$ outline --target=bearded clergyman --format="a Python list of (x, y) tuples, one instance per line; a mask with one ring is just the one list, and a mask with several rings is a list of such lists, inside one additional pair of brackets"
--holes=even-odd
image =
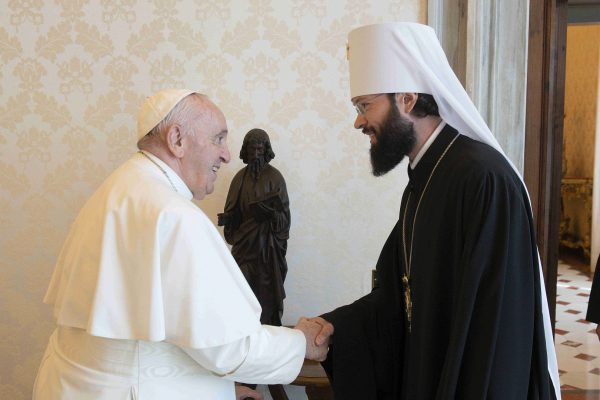
[(409, 182), (402, 195), (398, 219), (381, 251), (377, 266), (377, 287), (366, 296), (314, 319), (324, 327), (316, 342), (330, 338), (330, 351), (324, 364), (331, 378), (336, 399), (405, 400), (422, 399), (501, 400), (560, 400), (560, 385), (547, 303), (528, 194), (518, 170), (512, 165), (452, 70), (433, 28), (407, 21), (360, 26), (349, 33), (347, 47), (350, 77), (350, 98), (357, 111), (353, 126), (369, 137), (372, 172), (378, 177), (392, 170), (406, 157)]

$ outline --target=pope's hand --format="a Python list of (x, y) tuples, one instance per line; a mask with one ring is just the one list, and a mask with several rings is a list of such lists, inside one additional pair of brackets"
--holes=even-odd
[(319, 333), (315, 339), (315, 344), (318, 345), (326, 344), (329, 345), (331, 341), (331, 337), (334, 332), (334, 328), (332, 324), (324, 319), (320, 317), (314, 317), (312, 318), (307, 318), (308, 321), (314, 322), (320, 325), (321, 329)]
[(331, 334), (333, 334), (333, 327), (330, 323), (319, 317), (311, 319), (301, 317), (294, 329), (300, 329), (304, 333), (306, 340), (306, 351), (305, 358), (316, 361), (324, 361), (327, 356), (329, 341)]

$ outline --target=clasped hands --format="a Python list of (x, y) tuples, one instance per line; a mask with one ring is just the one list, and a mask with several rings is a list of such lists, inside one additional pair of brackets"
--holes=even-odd
[(304, 333), (306, 340), (306, 353), (305, 358), (316, 361), (323, 361), (326, 359), (331, 338), (334, 332), (334, 328), (332, 324), (320, 317), (315, 317), (311, 318), (301, 317), (294, 328), (300, 330)]

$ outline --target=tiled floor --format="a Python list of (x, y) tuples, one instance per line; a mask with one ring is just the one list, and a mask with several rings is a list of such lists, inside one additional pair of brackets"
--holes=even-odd
[(600, 342), (595, 332), (595, 324), (585, 321), (585, 317), (591, 284), (591, 280), (587, 274), (559, 260), (558, 272), (555, 341), (562, 389), (571, 390), (583, 389), (588, 390), (600, 390)]

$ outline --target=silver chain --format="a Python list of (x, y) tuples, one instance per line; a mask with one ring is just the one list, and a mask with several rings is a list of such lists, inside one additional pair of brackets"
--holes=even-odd
[(414, 232), (417, 216), (422, 199), (428, 187), (429, 183), (437, 168), (439, 164), (455, 141), (459, 135), (458, 133), (451, 142), (447, 146), (442, 154), (437, 161), (428, 178), (426, 182), (425, 186), (420, 195), (415, 212), (412, 223), (412, 228), (410, 244), (410, 250), (408, 254), (407, 254), (405, 234), (406, 224), (406, 213), (408, 206), (410, 200), (411, 192), (409, 192), (403, 218), (402, 229), (403, 249), (404, 251), (405, 267), (407, 277), (410, 278), (412, 257), (413, 241), (415, 235)]
[(421, 201), (428, 187), (429, 183), (439, 164), (459, 135), (458, 133), (451, 142), (447, 146), (437, 161), (432, 170), (421, 193), (417, 203), (412, 223), (412, 229), (410, 241), (410, 249), (407, 254), (406, 233), (406, 218), (408, 207), (411, 197), (412, 191), (409, 192), (404, 210), (404, 213), (402, 221), (402, 241), (404, 256), (405, 271), (401, 279), (404, 287), (405, 304), (405, 308), (408, 324), (409, 333), (411, 332), (412, 318), (412, 300), (410, 283), (413, 241), (415, 234), (415, 225)]
[(163, 167), (162, 167), (142, 150), (137, 151), (145, 157), (152, 162), (155, 166), (159, 168), (159, 169), (165, 176), (175, 191), (176, 192), (178, 192), (176, 187), (166, 171)]

